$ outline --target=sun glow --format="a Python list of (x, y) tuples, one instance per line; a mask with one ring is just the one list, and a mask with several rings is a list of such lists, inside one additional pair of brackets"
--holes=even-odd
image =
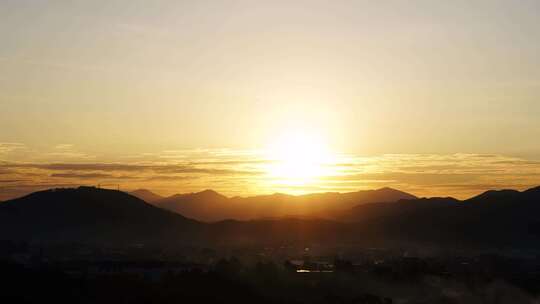
[(302, 132), (287, 132), (266, 149), (267, 157), (271, 162), (267, 170), (269, 177), (275, 182), (284, 185), (293, 186), (310, 184), (316, 182), (319, 177), (330, 174), (328, 164), (332, 162), (333, 157), (324, 141), (319, 137)]

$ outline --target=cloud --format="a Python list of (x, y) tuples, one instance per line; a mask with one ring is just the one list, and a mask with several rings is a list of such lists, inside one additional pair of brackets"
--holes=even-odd
[(197, 166), (185, 165), (141, 165), (137, 164), (103, 163), (62, 163), (44, 164), (22, 163), (10, 163), (2, 165), (6, 168), (30, 168), (57, 171), (101, 171), (105, 172), (122, 171), (140, 171), (152, 171), (164, 173), (188, 173), (201, 174), (224, 175), (254, 175), (261, 174), (261, 172), (250, 170), (221, 169), (217, 168), (205, 168)]
[(27, 180), (17, 179), (9, 179), (1, 180), (0, 178), (0, 184), (3, 183), (10, 183), (23, 182)]
[(177, 181), (190, 180), (194, 180), (200, 178), (197, 176), (188, 176), (160, 175), (154, 175), (144, 180), (147, 181)]
[(324, 183), (363, 182), (371, 184), (381, 183), (404, 190), (416, 192), (420, 195), (430, 196), (434, 195), (439, 196), (453, 195), (463, 199), (489, 189), (514, 188), (523, 189), (540, 184), (540, 162), (501, 155), (487, 154), (465, 154), (461, 153), (448, 155), (430, 154), (383, 155), (369, 158), (352, 158), (337, 167), (338, 174), (322, 178)]
[(59, 144), (55, 146), (55, 149), (64, 150), (71, 150), (75, 147), (74, 146), (73, 144)]
[(273, 162), (269, 160), (264, 160), (260, 159), (262, 160), (224, 160), (204, 161), (196, 161), (188, 163), (190, 165), (242, 165), (259, 164), (264, 164)]
[(25, 163), (11, 163), (3, 165), (4, 167), (11, 168), (28, 168), (48, 170), (57, 171), (64, 171), (68, 170), (79, 171), (138, 171), (143, 170), (147, 168), (147, 166), (134, 165), (128, 164), (110, 164), (102, 163), (104, 164), (94, 163), (57, 163), (47, 164)]
[(454, 173), (413, 173), (391, 172), (383, 172), (381, 173), (369, 173), (352, 175), (348, 175), (336, 177), (339, 180), (370, 180), (385, 181), (403, 183), (408, 183), (427, 186), (441, 183), (466, 182), (470, 182), (482, 175), (476, 174)]
[(229, 169), (203, 168), (195, 166), (183, 165), (179, 166), (166, 166), (154, 167), (153, 169), (158, 172), (177, 173), (192, 173), (199, 174), (222, 175), (255, 175), (260, 174), (260, 172), (254, 171), (241, 170)]
[(64, 178), (88, 179), (105, 178), (113, 178), (114, 176), (109, 174), (95, 173), (82, 174), (78, 173), (55, 173), (50, 175), (51, 177)]
[(59, 144), (55, 146), (52, 152), (44, 153), (44, 156), (48, 159), (77, 159), (86, 160), (95, 158), (95, 156), (87, 154), (77, 150), (74, 144), (62, 143), (64, 144)]
[(0, 169), (0, 175), (12, 174), (16, 172), (15, 171), (6, 169)]
[(26, 147), (24, 144), (20, 143), (0, 143), (0, 155), (14, 152), (18, 150), (26, 149)]

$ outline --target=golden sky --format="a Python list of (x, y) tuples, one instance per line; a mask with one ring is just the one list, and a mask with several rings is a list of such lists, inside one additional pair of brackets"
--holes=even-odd
[[(511, 187), (522, 188), (539, 184), (540, 126), (540, 2), (535, 0), (377, 1), (141, 1), (42, 1), (6, 0), (0, 3), (0, 199), (53, 185), (95, 184), (105, 180), (122, 184), (124, 188), (147, 187), (164, 194), (213, 188), (230, 195), (275, 192), (346, 191), (392, 185), (419, 195), (450, 195), (464, 197), (488, 188)], [(280, 138), (299, 133), (317, 142), (276, 153), (267, 153)]]

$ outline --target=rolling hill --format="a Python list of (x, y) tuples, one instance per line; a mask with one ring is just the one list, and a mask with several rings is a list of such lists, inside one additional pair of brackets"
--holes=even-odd
[(13, 239), (46, 241), (77, 241), (107, 243), (147, 243), (178, 242), (196, 237), (201, 225), (197, 222), (174, 213), (154, 207), (139, 199), (124, 192), (86, 187), (80, 187), (75, 189), (55, 189), (33, 193), (27, 196), (9, 201), (0, 204), (0, 239)]
[(501, 248), (515, 247), (520, 248), (529, 247), (540, 248), (537, 243), (540, 238), (540, 186), (521, 192), (513, 190), (489, 191), (472, 198), (462, 201), (451, 198), (427, 198), (411, 200), (404, 200), (393, 203), (378, 203), (361, 205), (341, 213), (337, 220), (347, 222), (356, 226), (356, 231), (364, 235), (377, 234), (387, 239), (416, 241), (437, 244), (443, 244), (455, 246), (467, 245), (482, 246), (497, 246)]

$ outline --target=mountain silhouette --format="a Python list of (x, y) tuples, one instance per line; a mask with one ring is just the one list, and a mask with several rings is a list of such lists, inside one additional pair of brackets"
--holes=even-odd
[(366, 236), (370, 234), (382, 234), (389, 240), (413, 240), (419, 242), (438, 244), (475, 246), (498, 246), (502, 248), (516, 247), (540, 247), (537, 243), (540, 236), (540, 186), (521, 192), (513, 190), (488, 191), (472, 198), (461, 201), (451, 198), (426, 198), (410, 200), (403, 200), (392, 203), (378, 203), (361, 205), (341, 213), (337, 220), (352, 223)]
[(174, 213), (154, 207), (135, 197), (120, 191), (101, 189), (90, 187), (80, 187), (75, 189), (56, 189), (38, 192), (0, 204), (0, 239), (44, 240), (57, 241), (81, 241), (107, 243), (140, 243), (177, 242), (183, 239), (195, 237), (201, 224)]
[(130, 192), (128, 193), (148, 203), (151, 203), (164, 199), (164, 197), (146, 189), (138, 189)]
[(410, 194), (390, 188), (384, 188), (376, 190), (369, 190), (347, 193), (321, 193), (296, 196), (277, 193), (276, 194), (247, 197), (235, 197), (229, 198), (211, 190), (206, 190), (198, 193), (180, 194), (153, 202), (154, 205), (200, 221), (213, 222), (229, 219), (242, 220), (248, 220), (264, 218), (294, 217), (306, 217), (331, 218), (331, 214), (338, 210), (344, 210), (360, 204), (379, 202), (393, 202), (402, 199), (412, 199), (417, 198)]
[(286, 204), (297, 204), (305, 208), (312, 206), (317, 210), (325, 210), (334, 198), (337, 206), (356, 205), (334, 213), (335, 219), (295, 218), (263, 219), (242, 221), (228, 220), (211, 223), (202, 223), (151, 205), (127, 193), (90, 187), (82, 187), (74, 189), (56, 189), (38, 192), (0, 204), (0, 239), (45, 242), (74, 242), (109, 244), (126, 244), (140, 243), (166, 246), (203, 244), (207, 246), (220, 246), (267, 244), (304, 244), (315, 243), (329, 245), (353, 244), (371, 246), (411, 246), (419, 244), (451, 248), (540, 249), (540, 186), (522, 192), (513, 190), (489, 191), (463, 201), (452, 198), (423, 198), (403, 199), (392, 202), (364, 203), (369, 198), (375, 199), (388, 198), (387, 193), (400, 193), (388, 189), (342, 194), (331, 193), (294, 196), (278, 194), (248, 198), (229, 198), (210, 190), (170, 197), (204, 212), (211, 212), (215, 206), (226, 205), (228, 212), (239, 211), (230, 207), (248, 208), (251, 216), (255, 210), (261, 214), (288, 212), (301, 209), (290, 208), (280, 209)]
[(396, 246), (400, 248), (415, 247), (483, 250), (488, 249), (499, 250), (540, 249), (540, 186), (521, 192), (513, 190), (489, 191), (467, 200), (461, 201), (450, 197), (444, 198), (425, 198), (400, 200), (396, 202), (366, 203), (336, 213), (336, 220), (294, 219), (239, 221), (225, 221), (214, 224), (219, 227), (220, 241), (235, 242), (312, 242), (323, 243), (330, 246), (348, 243), (366, 246)]

